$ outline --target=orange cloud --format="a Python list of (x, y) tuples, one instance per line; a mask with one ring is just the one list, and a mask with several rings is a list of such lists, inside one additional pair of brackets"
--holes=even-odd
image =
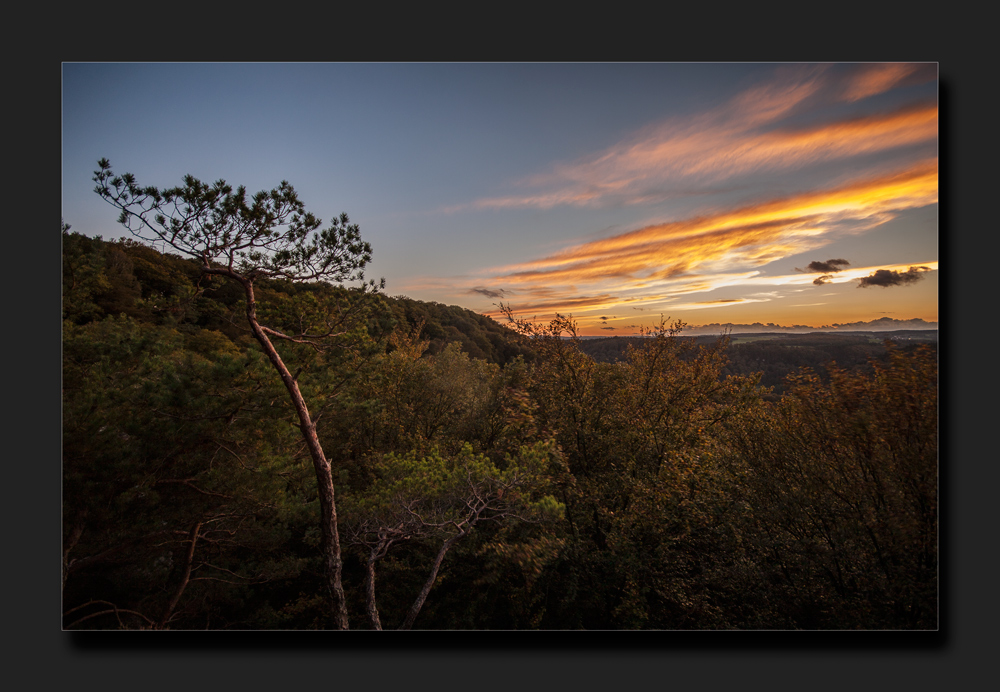
[[(516, 303), (516, 312), (522, 316), (532, 315), (534, 319), (542, 321), (550, 319), (557, 314), (571, 314), (578, 319), (582, 330), (592, 329), (601, 321), (598, 316), (602, 311), (629, 309), (656, 315), (661, 313), (676, 316), (682, 312), (772, 302), (784, 296), (813, 289), (813, 275), (800, 273), (765, 276), (756, 271), (683, 280), (669, 287), (669, 291), (644, 295), (603, 294), (598, 296), (581, 296), (567, 290), (563, 299), (558, 296), (559, 291), (550, 289), (545, 300), (535, 300), (530, 293)], [(892, 272), (907, 272), (916, 265), (923, 271), (936, 271), (939, 267), (937, 260), (924, 262), (860, 267), (840, 272), (823, 285), (847, 283), (854, 284), (880, 270)], [(682, 301), (677, 299), (728, 287), (738, 287), (746, 294), (742, 297), (707, 300)], [(503, 317), (499, 308), (482, 313), (497, 319)], [(799, 303), (791, 307), (817, 306), (829, 303)], [(793, 286), (801, 286), (806, 288), (788, 289)], [(637, 316), (633, 313), (629, 319), (634, 320)], [(832, 295), (817, 293), (818, 296)]]
[(920, 75), (930, 76), (929, 65), (917, 63), (881, 63), (862, 65), (846, 86), (844, 90), (843, 99), (850, 102), (859, 100), (882, 93), (904, 83), (912, 81), (924, 81)]
[(892, 113), (840, 121), (804, 129), (775, 131), (744, 139), (727, 148), (717, 150), (688, 163), (684, 172), (688, 175), (700, 175), (716, 179), (762, 169), (788, 169), (819, 161), (869, 154), (893, 148), (933, 141), (937, 138), (937, 106), (932, 104), (906, 108)]
[[(660, 201), (686, 181), (713, 183), (754, 172), (792, 170), (810, 164), (887, 151), (937, 140), (937, 104), (917, 104), (891, 112), (833, 121), (807, 127), (772, 129), (781, 119), (802, 108), (830, 81), (823, 67), (801, 71), (795, 77), (747, 89), (722, 108), (685, 120), (673, 120), (643, 131), (631, 139), (618, 144), (597, 155), (573, 163), (557, 165), (551, 174), (535, 176), (525, 182), (537, 191), (527, 194), (485, 199), (472, 203), (475, 208), (535, 207), (548, 208), (560, 205), (589, 206), (610, 202), (633, 204)], [(916, 64), (862, 65), (843, 87), (845, 100), (856, 100), (882, 92), (920, 72)]]
[(500, 272), (505, 280), (515, 283), (545, 279), (577, 280), (603, 276), (638, 276), (655, 272), (660, 277), (701, 266), (705, 262), (728, 259), (745, 263), (760, 252), (756, 265), (799, 251), (804, 246), (814, 245), (812, 239), (827, 232), (839, 222), (877, 217), (880, 223), (894, 210), (924, 206), (937, 202), (937, 167), (934, 161), (923, 163), (909, 170), (840, 187), (762, 203), (709, 216), (657, 225), (580, 245), (541, 259), (506, 268)]
[(809, 99), (816, 96), (829, 82), (829, 64), (812, 65), (785, 66), (776, 70), (776, 77), (773, 81), (751, 87), (737, 95), (723, 108), (722, 115), (734, 122), (740, 122), (745, 127), (754, 127), (771, 123), (789, 115), (798, 107)]
[[(548, 310), (566, 312), (572, 309), (607, 309), (621, 303), (664, 303), (682, 294), (757, 283), (811, 285), (816, 276), (801, 273), (784, 277), (760, 277), (756, 267), (824, 245), (833, 232), (855, 233), (883, 223), (900, 211), (937, 203), (937, 163), (933, 159), (894, 173), (847, 184), (837, 188), (806, 193), (685, 220), (656, 225), (582, 244), (543, 258), (494, 270), (481, 283), (508, 289), (515, 286), (526, 310)], [(864, 268), (838, 272), (832, 283), (859, 277)]]

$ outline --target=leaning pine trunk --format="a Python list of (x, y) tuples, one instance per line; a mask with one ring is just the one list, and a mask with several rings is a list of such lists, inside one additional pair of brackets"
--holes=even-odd
[(338, 529), (333, 478), (331, 468), (319, 441), (315, 424), (311, 419), (306, 403), (294, 378), (256, 319), (254, 294), (251, 281), (228, 273), (243, 284), (247, 299), (246, 315), (255, 339), (259, 342), (288, 390), (300, 422), (299, 427), (312, 459), (316, 476), (320, 509), (321, 553), (326, 579), (326, 591), (331, 604), (335, 629), (348, 630), (348, 617), (345, 597), (341, 581), (342, 561)]
[(338, 629), (348, 629), (346, 604), (341, 582), (342, 562), (331, 470), (318, 439), (316, 429), (294, 377), (290, 373), (265, 333), (271, 332), (257, 322), (253, 286), (256, 277), (282, 277), (304, 281), (362, 280), (362, 268), (371, 260), (371, 245), (360, 241), (360, 230), (343, 214), (316, 237), (321, 221), (308, 212), (287, 180), (271, 191), (263, 191), (248, 200), (244, 186), (235, 191), (221, 179), (211, 186), (187, 175), (183, 187), (160, 190), (154, 187), (140, 187), (131, 173), (115, 176), (107, 159), (101, 158), (94, 174), (97, 194), (122, 212), (119, 220), (133, 235), (148, 243), (163, 242), (185, 255), (201, 258), (203, 275), (220, 275), (238, 282), (244, 289), (247, 301), (246, 314), (255, 339), (259, 342), (287, 388), (299, 418), (299, 426), (314, 463), (320, 506), (321, 550), (333, 620)]

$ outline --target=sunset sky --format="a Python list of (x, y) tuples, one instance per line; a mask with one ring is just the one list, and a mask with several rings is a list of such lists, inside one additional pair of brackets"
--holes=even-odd
[(63, 67), (63, 218), (75, 231), (114, 239), (124, 234), (114, 209), (92, 191), (97, 160), (107, 156), (117, 173), (132, 172), (140, 185), (174, 186), (187, 172), (209, 183), (221, 178), (256, 192), (289, 180), (311, 212), (326, 220), (346, 211), (375, 249), (369, 277), (386, 277), (386, 293), (456, 305), (492, 315), (501, 301), (525, 318), (572, 314), (586, 335), (622, 335), (671, 317), (693, 325), (768, 323), (817, 327), (882, 319), (938, 321), (938, 146), (937, 65), (904, 63), (830, 64), (768, 63), (195, 64), (66, 63)]

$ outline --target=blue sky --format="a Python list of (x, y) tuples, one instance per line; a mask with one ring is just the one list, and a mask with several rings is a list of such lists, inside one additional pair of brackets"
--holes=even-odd
[(937, 320), (937, 70), (934, 64), (664, 63), (566, 64), (326, 64), (66, 63), (63, 67), (63, 218), (74, 231), (111, 238), (123, 235), (115, 210), (92, 192), (97, 159), (109, 158), (116, 172), (133, 172), (141, 185), (174, 186), (188, 173), (208, 182), (221, 178), (255, 192), (289, 180), (311, 212), (327, 220), (346, 211), (375, 249), (369, 277), (386, 277), (386, 291), (490, 313), (501, 299), (527, 318), (571, 313), (588, 334), (628, 334), (668, 316), (691, 324), (767, 322), (816, 326), (880, 318)]

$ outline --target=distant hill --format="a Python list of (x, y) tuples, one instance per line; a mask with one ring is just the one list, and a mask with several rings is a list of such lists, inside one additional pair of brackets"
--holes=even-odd
[[(925, 344), (937, 350), (938, 330), (902, 330), (881, 332), (854, 331), (848, 332), (775, 333), (771, 332), (732, 335), (727, 351), (729, 362), (723, 371), (723, 375), (748, 375), (761, 372), (761, 384), (766, 387), (774, 387), (774, 395), (782, 394), (785, 377), (807, 367), (817, 372), (822, 378), (831, 362), (846, 370), (871, 371), (871, 361), (887, 361), (886, 340), (908, 351)], [(625, 359), (628, 345), (638, 346), (645, 337), (609, 337), (579, 341), (581, 351), (602, 362), (614, 362)], [(718, 336), (701, 335), (682, 337), (706, 345), (718, 341)]]
[(816, 327), (804, 325), (779, 325), (772, 323), (763, 324), (759, 322), (750, 324), (714, 323), (703, 325), (688, 325), (685, 329), (685, 333), (698, 335), (711, 334), (717, 335), (726, 332), (733, 334), (748, 333), (768, 333), (775, 334), (827, 332), (845, 333), (856, 332), (882, 332), (906, 330), (938, 330), (938, 322), (928, 322), (919, 318), (901, 320), (888, 317), (883, 317), (868, 322), (838, 323)]
[[(238, 315), (233, 319), (241, 304), (242, 291), (231, 282), (216, 280), (210, 283), (202, 280), (197, 260), (164, 253), (130, 239), (107, 241), (72, 232), (63, 232), (63, 319), (81, 324), (123, 314), (142, 322), (171, 326), (192, 341), (204, 338), (204, 332), (210, 331), (241, 348), (251, 346), (253, 341)], [(395, 327), (410, 332), (420, 323), (420, 337), (428, 341), (427, 354), (439, 353), (449, 342), (458, 342), (469, 356), (503, 365), (519, 356), (531, 357), (523, 337), (490, 318), (461, 307), (420, 301), (403, 296), (381, 296), (387, 310), (371, 328), (385, 332)], [(323, 284), (296, 284), (292, 282), (260, 279), (257, 283), (259, 295), (282, 294), (289, 296), (304, 291), (344, 290)]]

